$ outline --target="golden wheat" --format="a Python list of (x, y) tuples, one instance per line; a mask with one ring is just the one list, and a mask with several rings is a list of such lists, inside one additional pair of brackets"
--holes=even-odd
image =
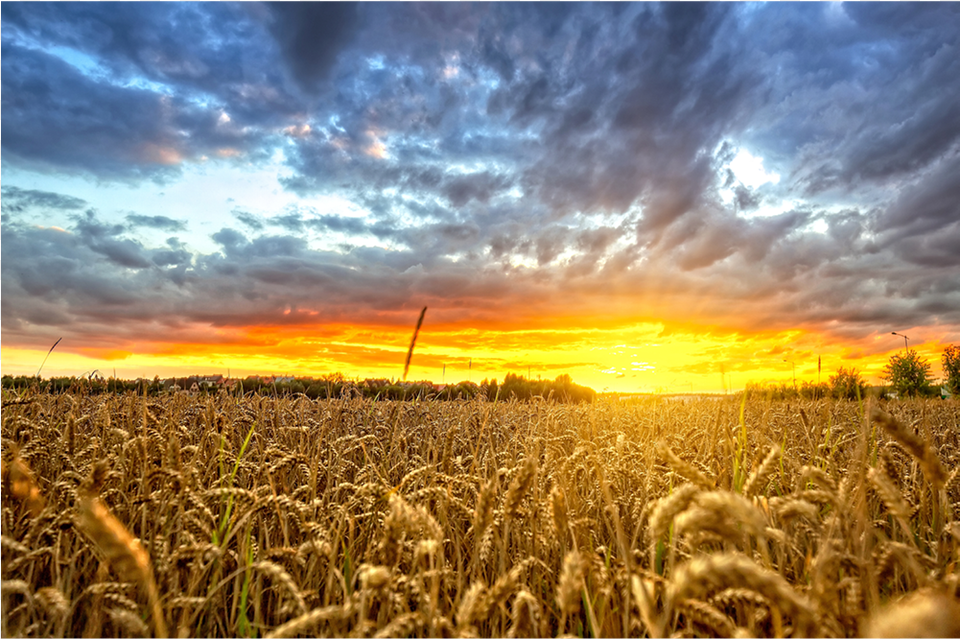
[(575, 406), (547, 402), (310, 400), (303, 398), (179, 395), (163, 397), (34, 394), (28, 402), (3, 401), (2, 576), (3, 636), (162, 636), (168, 623), (178, 636), (771, 636), (885, 634), (941, 625), (957, 596), (956, 564), (960, 559), (960, 484), (953, 466), (960, 462), (960, 408), (957, 402), (903, 401), (869, 413), (881, 430), (867, 432), (857, 403), (714, 399), (680, 403), (658, 398)]

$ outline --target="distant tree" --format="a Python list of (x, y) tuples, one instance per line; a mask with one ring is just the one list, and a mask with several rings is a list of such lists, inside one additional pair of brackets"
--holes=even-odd
[(822, 399), (831, 394), (831, 386), (827, 383), (818, 383), (803, 381), (801, 384), (799, 391), (801, 398), (815, 400)]
[(486, 390), (488, 400), (493, 401), (497, 399), (499, 395), (499, 388), (497, 378), (493, 378), (489, 380), (484, 379), (480, 387)]
[(942, 356), (942, 365), (944, 374), (946, 378), (946, 384), (950, 393), (956, 396), (960, 396), (960, 346), (954, 345), (948, 345), (945, 350)]
[(864, 397), (868, 386), (860, 373), (854, 368), (847, 369), (840, 367), (835, 374), (829, 378), (829, 383), (831, 395), (835, 398), (852, 400), (859, 399)]
[(928, 361), (920, 357), (916, 351), (909, 350), (904, 354), (894, 354), (890, 359), (883, 373), (883, 379), (889, 381), (892, 387), (902, 396), (915, 396), (921, 394), (929, 394), (931, 390), (930, 365)]

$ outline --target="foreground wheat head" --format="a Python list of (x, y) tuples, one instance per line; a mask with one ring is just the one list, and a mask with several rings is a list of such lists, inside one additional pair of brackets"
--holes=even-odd
[(327, 400), (177, 395), (157, 399), (134, 396), (37, 395), (3, 409), (2, 594), (4, 636), (292, 636), (793, 636), (922, 635), (925, 629), (956, 636), (960, 526), (960, 408), (957, 402), (910, 401), (869, 407), (833, 401), (790, 403), (751, 399), (742, 406), (731, 398), (682, 403), (656, 399), (578, 406), (537, 403)]

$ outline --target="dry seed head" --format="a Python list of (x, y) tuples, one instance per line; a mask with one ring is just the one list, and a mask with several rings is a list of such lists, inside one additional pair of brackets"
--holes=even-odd
[(679, 475), (699, 486), (708, 490), (715, 488), (715, 483), (704, 475), (701, 471), (691, 464), (678, 457), (669, 447), (661, 443), (658, 447), (658, 452), (666, 461), (670, 468)]
[(138, 539), (134, 537), (97, 497), (92, 497), (88, 494), (82, 496), (78, 502), (80, 527), (91, 538), (123, 580), (143, 584), (152, 580), (152, 569), (149, 557)]
[(899, 542), (886, 541), (879, 544), (874, 553), (877, 576), (882, 576), (890, 570), (893, 564), (897, 560), (915, 576), (919, 583), (925, 583), (928, 579), (919, 562), (926, 558), (919, 550), (912, 546)]
[(150, 632), (148, 627), (137, 613), (124, 609), (108, 608), (107, 613), (108, 617), (127, 634), (134, 636), (145, 637), (150, 637)]
[(873, 637), (960, 637), (960, 603), (956, 598), (927, 590), (915, 592), (898, 602), (887, 606), (868, 621), (864, 636)]
[(684, 484), (669, 495), (658, 500), (651, 513), (649, 522), (651, 537), (651, 544), (655, 544), (667, 530), (677, 515), (685, 510), (692, 502), (701, 489), (697, 484)]
[(522, 500), (532, 485), (536, 472), (536, 462), (534, 458), (527, 458), (523, 465), (510, 484), (504, 498), (504, 516), (506, 520), (514, 518), (517, 514)]
[(484, 484), (479, 493), (473, 520), (473, 530), (474, 538), (479, 540), (492, 522), (494, 515), (494, 508), (496, 484), (492, 481)]
[(744, 533), (755, 536), (765, 535), (765, 522), (762, 514), (741, 496), (735, 493), (713, 491), (697, 495), (694, 506), (679, 514), (675, 519), (676, 534), (702, 535), (706, 533), (736, 542), (742, 542)]
[(535, 637), (540, 636), (539, 628), (540, 622), (540, 605), (536, 597), (522, 587), (514, 599), (511, 618), (512, 624), (507, 637)]
[(716, 554), (693, 559), (680, 566), (674, 575), (668, 587), (668, 601), (677, 602), (685, 598), (698, 599), (712, 591), (735, 586), (749, 589), (762, 593), (781, 609), (792, 616), (795, 623), (805, 635), (812, 635), (817, 627), (814, 609), (808, 600), (793, 589), (780, 574), (763, 568), (742, 555), (734, 554)]
[(924, 474), (937, 491), (943, 487), (948, 477), (936, 453), (928, 443), (919, 437), (894, 417), (873, 405), (871, 410), (870, 417), (873, 422), (877, 422), (894, 438), (905, 447), (907, 451), (917, 459)]
[(63, 593), (57, 587), (45, 587), (39, 589), (36, 593), (36, 598), (51, 617), (58, 620), (64, 617), (67, 613), (69, 609), (69, 603)]
[(870, 468), (867, 473), (867, 477), (870, 482), (888, 509), (894, 516), (909, 519), (913, 510), (904, 499), (900, 491), (886, 474), (879, 471), (875, 468)]
[(16, 453), (10, 463), (4, 465), (3, 477), (5, 486), (15, 498), (24, 502), (35, 518), (42, 512), (45, 505), (44, 499), (35, 480), (32, 472), (27, 463), (20, 458)]
[(485, 601), (487, 590), (486, 586), (481, 582), (473, 582), (466, 590), (458, 608), (456, 619), (458, 628), (465, 629), (474, 625), (477, 620), (481, 617), (485, 607)]
[(550, 490), (549, 499), (551, 516), (557, 538), (560, 540), (566, 539), (567, 534), (569, 527), (569, 522), (567, 514), (566, 500), (563, 492), (557, 484)]
[(677, 609), (690, 619), (708, 627), (718, 637), (732, 637), (737, 624), (725, 614), (710, 604), (693, 599), (686, 599), (677, 603)]
[(733, 587), (734, 588), (727, 588), (710, 597), (709, 602), (715, 606), (721, 607), (743, 603), (749, 604), (756, 607), (769, 607), (770, 603), (769, 599), (756, 591), (750, 589)]
[(770, 450), (761, 464), (748, 478), (744, 486), (743, 493), (747, 498), (760, 494), (766, 487), (769, 482), (770, 478), (777, 466), (781, 452), (780, 445), (774, 445)]
[(252, 568), (265, 574), (276, 584), (281, 586), (291, 597), (296, 605), (298, 612), (302, 614), (306, 611), (306, 605), (304, 599), (291, 575), (282, 567), (275, 563), (268, 561), (261, 561), (252, 565)]
[(372, 636), (376, 639), (383, 639), (395, 637), (405, 637), (414, 636), (417, 629), (423, 625), (422, 613), (418, 611), (401, 614), (393, 619), (381, 629)]
[(812, 482), (822, 488), (835, 494), (838, 492), (838, 487), (834, 479), (824, 471), (818, 467), (805, 465), (800, 468), (800, 480), (797, 487), (800, 490), (805, 489), (807, 482)]
[[(89, 488), (78, 499), (78, 525), (90, 537), (119, 575), (121, 579), (139, 584), (147, 594), (154, 623), (155, 634), (163, 637), (167, 636), (167, 630), (160, 606), (158, 593), (149, 556), (138, 539), (134, 537)], [(95, 468), (89, 486), (102, 485), (101, 473)]]
[(567, 553), (563, 561), (563, 565), (557, 589), (557, 602), (562, 613), (569, 616), (577, 614), (580, 608), (581, 592), (585, 566), (580, 553), (575, 550)]
[(315, 609), (299, 616), (275, 628), (264, 636), (264, 639), (272, 639), (286, 637), (292, 637), (305, 634), (313, 634), (314, 627), (325, 621), (335, 621), (349, 618), (354, 613), (354, 605), (349, 600), (342, 605), (334, 605)]
[(367, 590), (383, 590), (391, 584), (391, 573), (389, 567), (364, 564), (358, 568), (359, 577), (362, 589)]
[(484, 604), (484, 613), (480, 616), (485, 616), (497, 606), (501, 603), (505, 602), (509, 596), (517, 587), (519, 583), (519, 577), (522, 570), (522, 564), (518, 564), (511, 569), (507, 574), (501, 575), (489, 589)]
[(771, 507), (780, 520), (787, 520), (802, 517), (811, 522), (818, 522), (819, 506), (802, 499), (788, 498), (774, 498), (770, 500)]
[(75, 449), (76, 419), (72, 412), (68, 416), (66, 426), (64, 432), (64, 440), (66, 444), (67, 453), (72, 457), (75, 453)]

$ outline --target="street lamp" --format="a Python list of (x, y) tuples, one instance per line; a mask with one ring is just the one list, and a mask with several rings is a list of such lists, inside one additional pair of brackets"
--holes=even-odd
[(896, 336), (903, 337), (905, 341), (905, 351), (908, 351), (908, 338), (906, 335), (900, 334), (896, 332), (892, 332), (891, 334)]

